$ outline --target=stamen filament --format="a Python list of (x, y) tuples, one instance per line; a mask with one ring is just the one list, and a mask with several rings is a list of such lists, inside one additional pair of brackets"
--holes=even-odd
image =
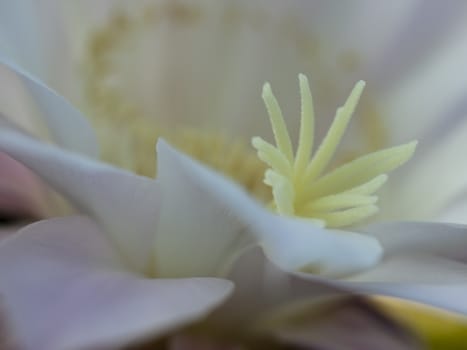
[(315, 201), (309, 203), (305, 206), (303, 210), (307, 212), (313, 212), (334, 211), (359, 206), (363, 206), (376, 203), (379, 197), (375, 196), (355, 194), (349, 194), (341, 193), (339, 194), (322, 197)]
[(306, 170), (305, 177), (305, 182), (311, 181), (318, 177), (325, 169), (329, 162), (332, 158), (352, 116), (362, 93), (365, 84), (363, 81), (359, 81), (355, 86), (345, 104), (337, 110), (335, 118), (327, 134)]
[(377, 175), (391, 171), (398, 167), (411, 158), (415, 150), (417, 142), (414, 141), (407, 144), (371, 153), (345, 164), (319, 179), (315, 182), (313, 187), (308, 187), (303, 196), (304, 198), (317, 197), (348, 190), (358, 185), (362, 182), (368, 181)]
[(294, 166), (297, 173), (302, 173), (306, 168), (312, 153), (314, 134), (314, 110), (312, 97), (307, 78), (302, 73), (299, 75), (301, 102), (301, 116), (299, 141), (297, 149), (296, 157)]
[(273, 94), (269, 83), (266, 83), (263, 88), (263, 99), (267, 108), (269, 114), (272, 127), (276, 143), (279, 150), (286, 156), (288, 160), (292, 163), (293, 159), (293, 154), (292, 145), (288, 131), (279, 105), (274, 95)]
[(342, 227), (352, 225), (369, 217), (377, 213), (379, 209), (376, 205), (370, 205), (366, 206), (358, 207), (336, 212), (315, 214), (316, 213), (309, 213), (315, 217), (322, 220), (328, 223), (331, 222), (333, 227)]
[(416, 141), (364, 155), (335, 169), (327, 174), (321, 175), (334, 155), (357, 105), (365, 84), (362, 80), (356, 84), (344, 105), (337, 110), (335, 118), (327, 134), (313, 157), (312, 152), (314, 135), (314, 121), (313, 102), (307, 78), (303, 75), (299, 75), (301, 102), (301, 126), (295, 160), (290, 139), (278, 102), (273, 95), (269, 84), (264, 84), (263, 97), (269, 113), (272, 127), (276, 142), (275, 146), (258, 137), (253, 138), (252, 143), (257, 151), (259, 158), (271, 167), (265, 172), (264, 183), (272, 188), (273, 202), (270, 207), (282, 215), (296, 215), (324, 222), (327, 226), (340, 227), (354, 224), (378, 212), (376, 204), (378, 197), (374, 194), (388, 179), (387, 173), (400, 166), (413, 156), (416, 145)]
[(291, 165), (283, 153), (282, 153), (276, 148), (272, 145), (259, 137), (255, 137), (251, 140), (253, 145), (258, 151), (258, 156), (262, 161), (266, 163), (272, 168), (279, 173), (286, 176), (291, 176), (293, 170), (292, 169)]

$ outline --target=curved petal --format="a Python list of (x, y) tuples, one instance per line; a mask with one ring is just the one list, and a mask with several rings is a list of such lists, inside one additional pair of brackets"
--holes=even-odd
[[(393, 10), (391, 14), (395, 12), (395, 22), (390, 30), (391, 34), (375, 58), (366, 69), (370, 74), (371, 78), (369, 80), (386, 89), (390, 87), (396, 87), (398, 83), (418, 68), (421, 62), (425, 62), (438, 52), (445, 50), (444, 45), (461, 29), (465, 27), (466, 13), (466, 2), (456, 0), (442, 3), (435, 1), (413, 1), (393, 2), (384, 5)], [(362, 28), (368, 28), (362, 15)], [(368, 5), (378, 6), (370, 0)], [(459, 40), (457, 45), (462, 46), (463, 42)], [(388, 8), (383, 8), (382, 13), (386, 12)], [(382, 18), (374, 18), (375, 22)]]
[(229, 281), (205, 278), (170, 280), (147, 279), (127, 269), (98, 227), (89, 219), (82, 217), (72, 217), (40, 222), (27, 227), (18, 234), (2, 242), (0, 249), (0, 292), (3, 306), (13, 330), (23, 348), (30, 350), (49, 350), (120, 347), (143, 337), (158, 337), (166, 332), (204, 316), (226, 298), (233, 287)]
[(462, 194), (456, 198), (448, 205), (442, 210), (436, 218), (436, 220), (443, 222), (459, 223), (463, 224), (467, 224), (467, 201), (465, 197), (466, 193), (462, 190)]
[(18, 2), (0, 1), (0, 48), (4, 54), (8, 54), (13, 60), (46, 83), (61, 91), (76, 88), (70, 78), (72, 63), (70, 46), (74, 44), (69, 40), (69, 30), (63, 9), (63, 1), (45, 0), (39, 2), (28, 0)]
[(440, 257), (464, 263), (467, 263), (467, 252), (465, 248), (467, 245), (467, 225), (441, 223), (433, 222), (387, 222), (383, 223), (373, 224), (358, 230), (372, 236), (378, 239), (382, 245), (385, 251), (385, 255), (387, 259), (395, 258), (403, 256), (424, 255), (428, 255)]
[[(94, 132), (89, 123), (83, 115), (61, 96), (49, 88), (43, 83), (21, 68), (7, 57), (0, 53), (0, 73), (4, 74), (4, 68), (15, 74), (20, 81), (21, 81), (38, 111), (38, 116), (34, 115), (30, 119), (40, 117), (50, 133), (53, 140), (62, 147), (85, 154), (92, 157), (97, 157), (98, 153), (97, 141)], [(14, 119), (14, 115), (9, 117)]]
[(17, 232), (23, 225), (19, 225), (19, 226), (16, 224), (8, 225), (2, 224), (4, 225), (0, 225), (0, 241), (4, 239)]
[[(387, 295), (428, 304), (467, 315), (467, 302), (463, 296), (467, 293), (467, 255), (465, 248), (467, 241), (467, 226), (437, 223), (386, 223), (373, 225), (363, 230), (378, 238), (385, 249), (385, 255), (382, 262), (373, 268), (343, 280), (328, 281), (331, 285), (360, 293), (369, 293)], [(313, 276), (300, 275), (304, 278), (315, 280)]]
[[(404, 350), (403, 344), (415, 346), (410, 335), (368, 303), (344, 289), (319, 281), (308, 281), (280, 270), (270, 262), (259, 248), (255, 248), (242, 255), (234, 265), (228, 276), (235, 284), (235, 292), (227, 302), (210, 316), (207, 323), (241, 332), (244, 330), (267, 337), (276, 336), (286, 343), (301, 345), (306, 343), (310, 346), (327, 345), (333, 349), (332, 345), (340, 349), (341, 342), (350, 341), (362, 341), (370, 344), (379, 340), (381, 345), (386, 342), (399, 345)], [(358, 323), (359, 334), (350, 334)], [(330, 337), (321, 337), (326, 332)]]
[(46, 211), (46, 203), (47, 197), (44, 187), (36, 177), (28, 169), (5, 154), (0, 151), (0, 218), (23, 218), (42, 217)]
[(152, 242), (158, 219), (158, 212), (161, 200), (159, 188), (154, 180), (134, 175), (130, 173), (76, 154), (70, 153), (40, 142), (12, 130), (0, 129), (0, 149), (28, 167), (84, 212), (92, 216), (106, 231), (124, 256), (129, 259), (136, 269), (147, 269), (151, 262)]
[[(433, 135), (419, 143), (421, 147), (415, 154), (414, 159), (403, 168), (394, 174), (389, 185), (381, 197), (382, 217), (386, 220), (436, 220), (446, 208), (454, 204), (463, 195), (467, 185), (467, 166), (459, 152), (467, 147), (467, 119), (460, 113), (457, 121), (450, 121), (439, 130), (437, 135)], [(428, 193), (431, 200), (422, 200)], [(465, 112), (467, 113), (467, 100)]]
[[(158, 156), (158, 180), (164, 197), (154, 245), (157, 270), (164, 276), (184, 276), (220, 274), (242, 250), (253, 244), (260, 244), (269, 258), (286, 270), (311, 269), (327, 275), (339, 275), (365, 268), (377, 262), (381, 255), (381, 249), (376, 239), (357, 233), (329, 230), (319, 227), (311, 221), (277, 216), (273, 214), (254, 200), (237, 185), (176, 150), (160, 139), (157, 146)], [(181, 257), (186, 260), (180, 264)], [(173, 259), (178, 255), (180, 259)]]
[(307, 316), (305, 309), (298, 317), (303, 316), (297, 325), (286, 325), (276, 331), (277, 335), (288, 344), (293, 344), (301, 348), (310, 349), (358, 350), (367, 349), (406, 350), (425, 349), (421, 342), (407, 329), (397, 323), (372, 304), (358, 297), (354, 297), (338, 301), (331, 301), (326, 305), (322, 305), (314, 310), (310, 310)]
[(464, 7), (463, 14), (462, 26), (445, 37), (445, 42), (428, 56), (424, 56), (422, 61), (416, 62), (416, 68), (411, 70), (385, 91), (381, 91), (378, 97), (378, 102), (384, 115), (389, 116), (385, 120), (390, 136), (390, 141), (396, 143), (419, 137), (421, 142), (432, 133), (442, 129), (442, 125), (450, 122), (452, 109), (460, 101), (465, 101), (465, 96), (467, 89), (467, 77), (456, 73), (463, 70), (464, 63), (467, 58), (467, 46), (464, 41), (467, 33), (465, 2), (458, 5)]

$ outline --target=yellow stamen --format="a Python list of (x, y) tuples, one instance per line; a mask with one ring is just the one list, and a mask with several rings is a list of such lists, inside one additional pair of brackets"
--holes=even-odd
[(373, 194), (387, 181), (387, 173), (402, 165), (413, 155), (417, 141), (367, 154), (341, 166), (327, 174), (323, 174), (334, 155), (357, 105), (365, 85), (363, 81), (357, 83), (343, 106), (338, 109), (334, 120), (327, 134), (313, 157), (314, 121), (313, 102), (307, 78), (303, 75), (299, 75), (301, 102), (301, 125), (298, 145), (295, 157), (287, 128), (278, 103), (268, 83), (264, 85), (263, 96), (270, 118), (277, 147), (256, 136), (251, 142), (258, 152), (258, 157), (270, 167), (265, 173), (264, 182), (273, 189), (273, 208), (282, 215), (295, 215), (323, 221), (328, 227), (339, 227), (353, 225), (379, 211), (376, 203), (379, 198)]

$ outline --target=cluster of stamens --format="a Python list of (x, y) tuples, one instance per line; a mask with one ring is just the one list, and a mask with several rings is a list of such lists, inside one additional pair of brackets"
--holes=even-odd
[(253, 138), (252, 143), (256, 149), (259, 158), (269, 166), (265, 173), (264, 182), (272, 188), (273, 198), (271, 205), (279, 214), (309, 218), (324, 226), (337, 227), (352, 225), (378, 212), (376, 191), (387, 181), (387, 173), (402, 165), (412, 156), (416, 146), (416, 141), (367, 154), (340, 166), (326, 174), (324, 173), (334, 155), (357, 105), (365, 84), (362, 80), (357, 83), (343, 106), (337, 110), (334, 121), (316, 152), (312, 156), (314, 136), (314, 113), (312, 97), (307, 79), (303, 74), (299, 76), (301, 99), (301, 122), (298, 146), (294, 156), (293, 146), (279, 105), (273, 94), (269, 84), (265, 84), (263, 91), (263, 98), (269, 114), (276, 145), (271, 144), (259, 137)]

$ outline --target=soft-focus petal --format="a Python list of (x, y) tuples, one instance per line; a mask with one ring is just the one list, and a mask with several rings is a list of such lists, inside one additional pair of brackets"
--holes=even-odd
[[(374, 61), (367, 68), (371, 73), (371, 80), (385, 88), (396, 87), (398, 82), (417, 70), (421, 62), (446, 49), (446, 45), (455, 33), (465, 27), (465, 20), (467, 15), (466, 8), (467, 4), (461, 0), (451, 0), (446, 2), (430, 1), (419, 1), (396, 1), (384, 4), (382, 11), (383, 16), (379, 17), (368, 15), (361, 20), (362, 28), (368, 29), (366, 22), (373, 20), (378, 21), (384, 19), (384, 15), (389, 9), (394, 18), (388, 17), (392, 20), (389, 30), (389, 40), (384, 42)], [(370, 14), (377, 11), (378, 4), (370, 0), (361, 7)], [(375, 30), (380, 31), (379, 22), (375, 22), (374, 26)], [(455, 83), (451, 77), (445, 77), (448, 82)], [(461, 59), (456, 63), (461, 65)], [(364, 42), (371, 42), (370, 38)], [(462, 45), (462, 40), (457, 44)], [(371, 36), (367, 29), (367, 35)], [(397, 118), (402, 116), (394, 116)]]
[(445, 35), (443, 45), (441, 45), (428, 56), (424, 56), (411, 70), (385, 91), (381, 91), (378, 101), (384, 113), (387, 117), (385, 121), (391, 136), (391, 142), (397, 143), (415, 137), (423, 141), (432, 131), (436, 131), (442, 125), (448, 123), (452, 115), (452, 108), (465, 100), (465, 92), (467, 88), (467, 77), (458, 74), (464, 67), (463, 63), (467, 58), (467, 47), (465, 38), (467, 33), (466, 17), (467, 11), (465, 2), (458, 5), (463, 7), (461, 25), (449, 32), (449, 35)]
[(317, 280), (310, 281), (286, 272), (279, 268), (267, 258), (261, 248), (254, 247), (241, 255), (233, 264), (226, 277), (235, 284), (235, 292), (229, 300), (220, 308), (214, 312), (210, 319), (215, 324), (219, 324), (231, 329), (250, 329), (258, 326), (259, 322), (277, 309), (287, 308), (291, 303), (317, 299), (327, 296), (336, 297), (350, 293), (344, 289), (327, 284)]
[(467, 252), (465, 248), (467, 245), (467, 226), (458, 224), (448, 224), (432, 222), (384, 222), (370, 225), (359, 230), (378, 239), (381, 243), (385, 250), (385, 255), (387, 259), (403, 256), (412, 256), (416, 254), (432, 255), (465, 263), (467, 262)]
[[(354, 340), (361, 344), (365, 344), (380, 341), (384, 344), (390, 344), (392, 339), (394, 345), (407, 346), (415, 345), (412, 338), (392, 321), (386, 318), (370, 305), (361, 301), (346, 290), (317, 279), (310, 281), (282, 271), (269, 262), (260, 249), (255, 248), (242, 255), (237, 261), (227, 277), (235, 283), (235, 292), (225, 304), (211, 315), (208, 323), (239, 332), (248, 331), (252, 336), (266, 337), (277, 336), (284, 341), (297, 345), (304, 345), (305, 341), (316, 346), (332, 343), (341, 346), (354, 333)], [(342, 343), (341, 345), (336, 339), (336, 334)]]
[(95, 218), (126, 257), (138, 269), (147, 269), (151, 261), (152, 243), (158, 218), (158, 212), (161, 200), (158, 187), (154, 180), (138, 176), (79, 155), (63, 151), (57, 148), (37, 141), (27, 136), (11, 130), (0, 130), (0, 149), (30, 168), (80, 209)]
[(6, 318), (13, 328), (13, 333), (26, 350), (51, 350), (95, 348), (111, 348), (124, 345), (143, 337), (156, 337), (172, 329), (202, 317), (226, 298), (232, 286), (229, 281), (210, 279), (149, 279), (128, 270), (106, 237), (92, 221), (83, 217), (73, 217), (40, 222), (23, 229), (19, 234), (3, 241), (0, 247), (0, 293), (2, 297), (2, 307), (10, 318)]
[(420, 349), (425, 348), (407, 330), (385, 315), (372, 304), (355, 297), (341, 300), (328, 300), (320, 305), (309, 305), (309, 310), (305, 307), (295, 315), (291, 315), (290, 319), (283, 323), (281, 327), (277, 327), (276, 333), (285, 343), (307, 349), (357, 350), (371, 350), (376, 349), (399, 350)]
[(43, 0), (39, 2), (32, 0), (13, 1), (3, 0), (0, 3), (0, 48), (1, 52), (11, 58), (19, 65), (51, 87), (76, 103), (77, 99), (75, 98), (80, 87), (76, 82), (76, 57), (72, 56), (76, 54), (76, 47), (74, 31), (67, 16), (67, 1)]
[(467, 202), (466, 197), (464, 192), (459, 197), (454, 199), (450, 204), (439, 213), (437, 219), (442, 222), (454, 222), (458, 223), (467, 224)]
[[(62, 97), (20, 67), (6, 56), (0, 52), (0, 62), (1, 68), (0, 73), (4, 73), (5, 68), (16, 74), (28, 92), (37, 110), (37, 115), (30, 118), (39, 117), (50, 133), (50, 137), (58, 144), (63, 147), (95, 158), (98, 154), (98, 147), (94, 132), (89, 123), (83, 115)], [(7, 116), (14, 120), (14, 116)], [(5, 112), (1, 108), (0, 112)]]
[[(376, 263), (381, 256), (381, 249), (376, 239), (352, 232), (327, 230), (317, 226), (312, 222), (304, 220), (277, 216), (270, 212), (254, 200), (237, 185), (169, 146), (165, 141), (160, 140), (157, 147), (158, 155), (158, 178), (163, 196), (163, 204), (155, 242), (157, 270), (164, 276), (183, 276), (213, 274), (225, 270), (238, 253), (252, 244), (260, 244), (269, 258), (285, 270), (318, 269), (321, 274), (340, 275), (366, 268)], [(190, 264), (179, 262), (183, 258), (190, 257)], [(173, 259), (176, 255), (181, 259)]]
[[(454, 204), (465, 191), (467, 187), (467, 163), (459, 160), (460, 152), (467, 148), (467, 140), (465, 136), (467, 132), (467, 100), (466, 98), (465, 112), (458, 114), (459, 118), (439, 127), (437, 133), (430, 136), (416, 153), (414, 159), (392, 177), (391, 182), (381, 199), (381, 206), (386, 209), (382, 212), (384, 219), (410, 220), (431, 218), (436, 219), (448, 207)], [(429, 195), (429, 200), (422, 199)]]
[(23, 219), (35, 217), (40, 217), (45, 214), (46, 208), (45, 208), (47, 196), (41, 183), (31, 171), (5, 154), (0, 151), (0, 218), (12, 218)]
[[(463, 296), (467, 291), (467, 254), (465, 249), (467, 238), (467, 227), (462, 225), (435, 223), (396, 223), (376, 224), (364, 229), (370, 234), (378, 238), (385, 249), (385, 255), (381, 263), (371, 269), (355, 275), (344, 281), (334, 281), (329, 283), (357, 292), (380, 294), (403, 298), (428, 304), (467, 315), (467, 302)], [(301, 275), (314, 281), (314, 277)]]
[(18, 224), (10, 224), (12, 225), (5, 224), (1, 224), (0, 227), (0, 241), (4, 239), (17, 232), (21, 227), (26, 225), (26, 222), (24, 225)]

